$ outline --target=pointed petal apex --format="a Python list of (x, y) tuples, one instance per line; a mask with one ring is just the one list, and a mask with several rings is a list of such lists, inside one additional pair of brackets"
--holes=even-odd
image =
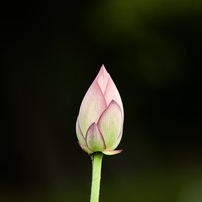
[(109, 74), (106, 70), (104, 66), (105, 65), (102, 65), (100, 70), (95, 80), (96, 80), (104, 96), (104, 92), (105, 93), (109, 78), (110, 78)]
[(105, 150), (101, 152), (104, 154), (107, 155), (115, 155), (120, 153), (124, 150)]

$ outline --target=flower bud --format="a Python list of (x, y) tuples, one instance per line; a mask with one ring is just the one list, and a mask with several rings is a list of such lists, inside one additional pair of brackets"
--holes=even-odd
[(89, 88), (82, 101), (79, 112), (76, 124), (76, 132), (79, 144), (83, 150), (89, 154), (96, 152), (101, 152), (107, 155), (119, 154), (123, 150), (114, 150), (118, 145), (122, 137), (123, 126), (124, 114), (121, 98), (117, 89), (113, 81), (103, 64), (97, 76)]

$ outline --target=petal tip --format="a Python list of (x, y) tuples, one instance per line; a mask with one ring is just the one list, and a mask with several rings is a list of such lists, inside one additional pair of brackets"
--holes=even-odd
[(107, 155), (115, 155), (120, 153), (124, 150), (105, 150), (101, 152), (104, 154)]
[(101, 66), (101, 69), (106, 71), (106, 69), (103, 63)]

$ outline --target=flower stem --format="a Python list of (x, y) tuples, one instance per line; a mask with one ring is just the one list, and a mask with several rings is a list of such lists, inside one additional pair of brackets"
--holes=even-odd
[(93, 154), (92, 165), (92, 180), (91, 191), (91, 195), (90, 202), (99, 202), (100, 183), (101, 177), (101, 172), (102, 162), (103, 154), (99, 152), (97, 152)]

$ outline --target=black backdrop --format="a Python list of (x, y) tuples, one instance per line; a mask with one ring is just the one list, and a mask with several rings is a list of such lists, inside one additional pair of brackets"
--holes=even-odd
[(119, 148), (124, 150), (122, 154), (104, 158), (102, 175), (101, 200), (106, 201), (112, 200), (121, 201), (165, 201), (196, 202), (202, 198), (199, 189), (202, 185), (201, 160), (202, 151), (201, 142), (201, 103), (200, 99), (201, 89), (201, 40), (202, 4), (198, 0), (170, 1), (135, 1), (131, 0), (123, 1), (74, 1), (68, 2), (51, 1), (47, 3), (39, 2), (16, 3), (8, 2), (2, 5), (1, 31), (2, 35), (2, 94), (2, 121), (1, 144), (0, 201), (88, 201), (90, 189), (91, 167), (90, 158), (78, 146), (75, 131), (75, 124), (81, 101), (86, 91), (103, 63), (119, 89), (123, 101), (125, 112), (125, 118), (123, 138)]

